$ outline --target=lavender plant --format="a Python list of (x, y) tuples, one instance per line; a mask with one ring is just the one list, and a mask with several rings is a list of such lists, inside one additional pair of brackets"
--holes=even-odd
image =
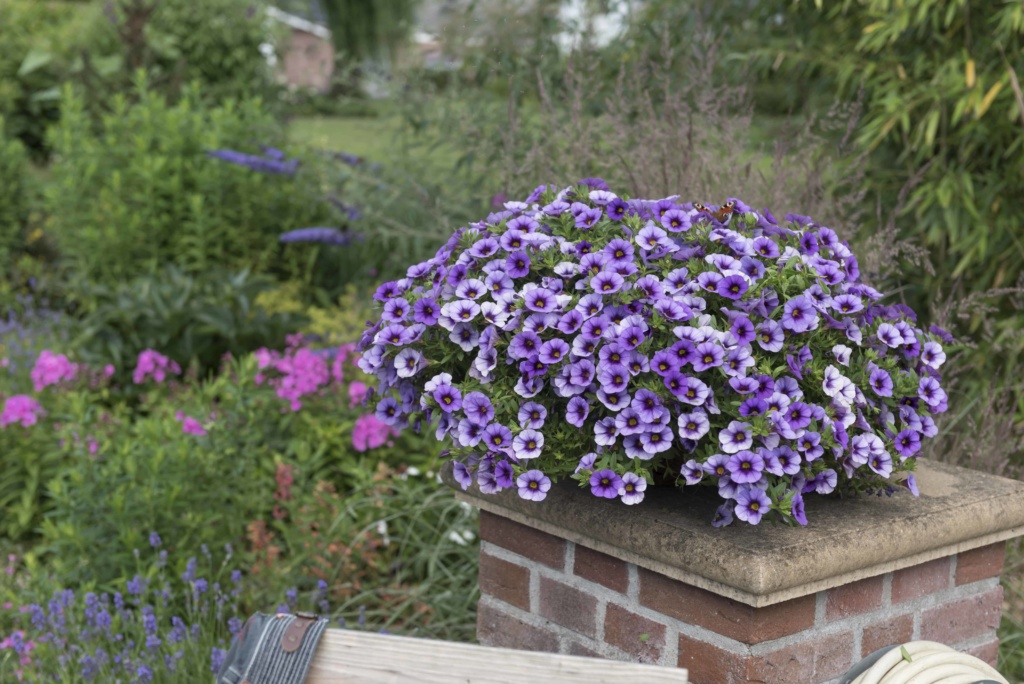
[(374, 294), (383, 312), (361, 338), (361, 369), (377, 376), (384, 396), (377, 404), (377, 417), (391, 424), (434, 429), (437, 439), (449, 442), (454, 476), (465, 489), (475, 481), (486, 494), (513, 487), (524, 499), (543, 500), (555, 480), (570, 477), (597, 496), (638, 504), (657, 473), (681, 486), (702, 484), (716, 488), (723, 501), (713, 522), (722, 526), (736, 518), (755, 525), (768, 515), (806, 525), (803, 495), (906, 489), (918, 494), (912, 471), (922, 440), (937, 434), (932, 416), (948, 408), (938, 371), (945, 358), (942, 329), (921, 330), (908, 306), (882, 304), (883, 293), (861, 282), (857, 258), (833, 230), (791, 213), (780, 224), (767, 209), (759, 213), (736, 198), (713, 208), (671, 197), (655, 201), (617, 197), (600, 178), (560, 190), (540, 185), (522, 202), (505, 202), (504, 210), (457, 230), (433, 258), (410, 267), (405, 278), (381, 285)]

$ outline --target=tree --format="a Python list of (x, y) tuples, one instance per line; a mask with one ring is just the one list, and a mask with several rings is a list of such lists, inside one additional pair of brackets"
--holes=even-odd
[(419, 0), (323, 0), (335, 47), (341, 53), (359, 61), (372, 60), (386, 63), (393, 61), (396, 49), (411, 33)]

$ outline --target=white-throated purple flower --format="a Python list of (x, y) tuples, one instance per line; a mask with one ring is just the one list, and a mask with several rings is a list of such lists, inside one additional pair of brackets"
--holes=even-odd
[(602, 295), (617, 293), (624, 286), (624, 279), (616, 273), (608, 271), (602, 271), (593, 277), (590, 281), (590, 286), (593, 292)]
[(649, 389), (640, 389), (635, 394), (629, 407), (637, 412), (642, 420), (646, 423), (652, 423), (657, 421), (660, 407), (661, 408), (662, 404), (657, 394)]
[(612, 364), (598, 368), (598, 380), (602, 388), (607, 392), (617, 393), (623, 391), (627, 387), (630, 377), (628, 369), (624, 365), (618, 364)]
[(489, 290), (482, 280), (475, 278), (467, 278), (460, 283), (456, 289), (456, 295), (462, 299), (467, 300), (475, 300), (487, 293)]
[(681, 385), (678, 391), (673, 391), (673, 394), (682, 402), (695, 406), (703, 406), (708, 399), (711, 393), (710, 388), (703, 381), (691, 376), (682, 379)]
[(607, 409), (613, 412), (618, 412), (628, 407), (629, 401), (629, 394), (624, 390), (620, 392), (610, 392), (603, 387), (597, 390), (597, 398)]
[(945, 411), (945, 405), (947, 398), (945, 391), (940, 386), (937, 380), (931, 377), (924, 377), (919, 380), (918, 396), (933, 412), (940, 413)]
[(753, 435), (751, 424), (738, 421), (731, 421), (728, 426), (720, 431), (719, 435), (719, 439), (722, 451), (728, 454), (734, 454), (742, 450), (750, 449), (752, 442)]
[(921, 361), (924, 365), (937, 370), (946, 361), (946, 355), (940, 344), (933, 341), (929, 341), (922, 344)]
[(578, 310), (574, 309), (562, 315), (558, 322), (557, 328), (561, 333), (568, 335), (574, 333), (580, 329), (584, 321), (583, 315)]
[(496, 253), (499, 247), (499, 241), (491, 237), (486, 237), (474, 243), (468, 251), (470, 255), (476, 258), (486, 258), (491, 256)]
[(747, 417), (755, 415), (762, 415), (768, 412), (768, 405), (766, 401), (755, 396), (756, 397), (749, 397), (740, 404), (738, 411), (741, 417)]
[(674, 436), (672, 430), (667, 427), (663, 426), (661, 427), (656, 427), (648, 431), (639, 434), (640, 443), (644, 451), (648, 458), (665, 451), (671, 448), (671, 444)]
[(767, 319), (759, 324), (757, 331), (757, 341), (759, 346), (766, 351), (775, 353), (781, 350), (785, 340), (783, 328), (780, 324), (773, 320)]
[(570, 374), (569, 379), (570, 384), (576, 387), (584, 388), (590, 385), (594, 378), (596, 373), (596, 368), (591, 360), (584, 358), (579, 361), (572, 363), (569, 367)]
[(618, 221), (622, 219), (626, 214), (628, 207), (627, 203), (620, 198), (616, 198), (607, 204), (605, 208), (606, 213), (611, 220)]
[(604, 469), (592, 473), (589, 479), (589, 483), (591, 488), (591, 493), (595, 496), (603, 498), (617, 498), (619, 489), (622, 485), (622, 479), (613, 471), (609, 469)]
[(748, 450), (742, 450), (733, 454), (726, 463), (726, 467), (730, 474), (730, 478), (735, 482), (740, 483), (754, 483), (759, 481), (765, 465), (762, 457), (758, 454)]
[(534, 402), (526, 402), (521, 405), (517, 416), (520, 424), (523, 428), (539, 429), (543, 426), (548, 414), (547, 409), (541, 404)]
[(570, 351), (569, 345), (564, 341), (560, 339), (554, 339), (543, 343), (540, 348), (539, 353), (539, 359), (543, 364), (551, 365), (559, 363), (569, 355)]
[(461, 392), (453, 386), (448, 385), (437, 388), (433, 393), (433, 397), (443, 412), (447, 413), (451, 413), (460, 409), (462, 405), (462, 399)]
[(684, 232), (690, 229), (691, 225), (691, 220), (689, 214), (677, 208), (666, 210), (661, 216), (660, 224), (667, 230), (674, 233)]
[(679, 415), (677, 423), (680, 437), (696, 441), (700, 439), (708, 433), (710, 429), (710, 424), (706, 413), (700, 409), (695, 409), (688, 413), (683, 413)]
[(617, 195), (607, 190), (598, 189), (596, 190), (592, 190), (589, 194), (589, 199), (597, 205), (602, 207), (607, 205), (614, 200), (617, 199)]
[(394, 426), (398, 424), (400, 413), (399, 404), (393, 397), (387, 397), (378, 402), (375, 413), (376, 418), (382, 422), (390, 426)]
[(482, 438), (484, 426), (472, 422), (467, 419), (462, 419), (458, 425), (458, 438), (459, 444), (465, 447), (472, 447), (478, 445)]
[(797, 450), (802, 453), (806, 462), (811, 462), (816, 460), (824, 454), (824, 449), (820, 444), (820, 434), (813, 431), (804, 431), (802, 435), (796, 440)]
[(609, 331), (610, 326), (610, 322), (603, 314), (586, 320), (581, 327), (581, 335), (584, 339), (597, 342), (604, 338)]
[(885, 397), (892, 397), (894, 384), (892, 379), (888, 372), (883, 369), (875, 367), (870, 373), (869, 378), (869, 383), (872, 389), (878, 396)]
[(526, 308), (532, 311), (542, 313), (547, 313), (555, 310), (557, 302), (555, 294), (546, 288), (537, 287), (533, 289), (526, 291), (524, 295), (524, 300)]
[(512, 278), (520, 278), (525, 276), (530, 272), (531, 264), (530, 258), (525, 251), (515, 251), (506, 258), (505, 265), (505, 270), (508, 276)]
[(631, 407), (623, 410), (615, 416), (615, 426), (619, 435), (628, 436), (642, 433), (646, 429), (637, 411)]
[(615, 419), (610, 417), (600, 419), (594, 425), (595, 441), (599, 446), (612, 446), (615, 444), (617, 433), (615, 426)]
[(730, 378), (728, 382), (729, 386), (735, 391), (740, 394), (749, 394), (757, 391), (758, 387), (758, 382), (755, 378), (735, 376)]
[(503, 425), (496, 423), (490, 423), (484, 430), (482, 441), (490, 451), (507, 451), (512, 448), (513, 436), (511, 430)]
[(636, 474), (631, 472), (626, 472), (621, 479), (622, 483), (618, 491), (618, 493), (623, 503), (630, 505), (640, 503), (643, 499), (647, 484), (646, 480)]
[(519, 497), (533, 501), (542, 501), (551, 487), (551, 480), (540, 470), (533, 469), (525, 472), (518, 477), (516, 481)]
[(639, 325), (631, 325), (624, 329), (618, 336), (618, 343), (627, 351), (635, 349), (646, 340), (644, 329)]
[(460, 346), (463, 351), (470, 351), (477, 346), (479, 338), (479, 333), (474, 327), (467, 323), (459, 323), (453, 327), (452, 331), (449, 336), (450, 340)]
[(883, 344), (891, 348), (895, 348), (903, 344), (904, 340), (898, 329), (894, 325), (887, 323), (881, 323), (878, 327), (876, 334), (877, 339)]
[(626, 262), (631, 264), (634, 256), (634, 249), (632, 244), (627, 240), (620, 238), (616, 238), (608, 243), (601, 252), (609, 262), (613, 263)]
[(845, 366), (849, 366), (852, 352), (851, 348), (844, 345), (841, 344), (832, 346), (832, 353), (838, 363)]
[(842, 294), (832, 298), (832, 308), (841, 313), (846, 314), (853, 314), (862, 311), (864, 307), (861, 298), (851, 294)]
[(518, 333), (512, 340), (509, 347), (509, 356), (514, 359), (526, 359), (539, 352), (540, 347), (542, 343), (539, 336), (532, 332), (527, 332)]
[(905, 429), (898, 433), (894, 440), (896, 450), (903, 459), (913, 456), (920, 450), (921, 442), (919, 433), (911, 429)]
[(813, 305), (813, 300), (803, 294), (786, 302), (781, 322), (783, 328), (797, 334), (818, 328), (819, 316)]
[(830, 365), (825, 368), (822, 384), (822, 390), (828, 396), (833, 397), (837, 396), (843, 388), (849, 381), (840, 372), (835, 366)]
[(541, 334), (546, 330), (557, 325), (559, 318), (556, 313), (549, 313), (545, 314), (539, 313), (535, 313), (528, 316), (522, 326), (524, 331), (532, 332), (537, 334)]
[(462, 404), (462, 409), (466, 416), (466, 418), (475, 424), (485, 426), (490, 423), (495, 414), (494, 408), (489, 398), (481, 392), (474, 391), (465, 395)]
[(742, 376), (746, 374), (746, 369), (752, 367), (756, 363), (752, 357), (749, 346), (739, 346), (729, 351), (725, 356), (723, 368), (726, 374), (731, 377)]
[(651, 370), (661, 377), (665, 377), (668, 373), (677, 371), (682, 367), (682, 363), (679, 359), (676, 354), (669, 350), (662, 350), (655, 353), (650, 362)]
[(407, 378), (415, 376), (420, 371), (423, 366), (423, 358), (420, 352), (411, 348), (407, 348), (399, 352), (395, 358), (395, 367), (398, 377)]
[(729, 299), (738, 300), (746, 293), (749, 288), (748, 277), (735, 273), (723, 277), (716, 282), (715, 287), (715, 292), (720, 295)]
[(753, 525), (759, 524), (765, 514), (770, 510), (771, 500), (762, 490), (753, 487), (739, 491), (736, 497), (735, 516), (740, 520)]
[(592, 452), (581, 457), (573, 474), (579, 474), (582, 472), (588, 472), (592, 471), (597, 459), (597, 454)]
[(774, 241), (767, 237), (757, 237), (752, 242), (753, 251), (763, 258), (770, 259), (777, 259), (780, 253), (777, 245)]
[(704, 342), (696, 346), (693, 356), (693, 367), (696, 372), (702, 372), (715, 367), (721, 366), (725, 356), (725, 352), (718, 344), (711, 342)]
[(575, 217), (575, 227), (581, 230), (589, 230), (603, 217), (604, 213), (601, 209), (596, 207), (592, 208), (587, 207)]
[(871, 470), (883, 478), (889, 478), (892, 473), (893, 466), (892, 457), (885, 451), (881, 453), (872, 454), (868, 461), (868, 465)]
[(746, 315), (738, 315), (733, 320), (730, 330), (738, 345), (748, 345), (754, 341), (757, 336), (754, 325)]
[(481, 310), (479, 305), (475, 302), (469, 299), (464, 299), (447, 303), (443, 306), (441, 311), (442, 315), (458, 323), (467, 323), (475, 319)]
[(590, 411), (590, 406), (587, 400), (580, 396), (576, 396), (569, 400), (566, 410), (566, 421), (570, 424), (578, 428), (583, 427)]
[(526, 429), (516, 435), (513, 441), (513, 452), (517, 459), (524, 460), (539, 457), (544, 445), (544, 437), (542, 433), (532, 429)]
[(432, 326), (437, 323), (440, 312), (440, 308), (433, 298), (425, 297), (415, 302), (413, 306), (414, 316), (415, 322), (429, 326)]
[(389, 323), (398, 323), (405, 320), (409, 315), (411, 308), (407, 300), (398, 296), (385, 302), (381, 319)]
[(703, 465), (704, 472), (718, 478), (728, 477), (728, 470), (726, 464), (730, 457), (720, 454), (714, 454), (705, 461)]
[(407, 344), (411, 341), (409, 330), (404, 326), (400, 324), (390, 324), (379, 331), (374, 339), (375, 343), (380, 344), (399, 346)]
[(687, 484), (692, 485), (698, 484), (702, 481), (704, 473), (703, 466), (694, 459), (690, 459), (681, 467), (681, 472), (684, 477)]
[(600, 314), (603, 309), (603, 301), (601, 295), (597, 294), (589, 294), (582, 297), (574, 309), (582, 314), (585, 320), (592, 318)]

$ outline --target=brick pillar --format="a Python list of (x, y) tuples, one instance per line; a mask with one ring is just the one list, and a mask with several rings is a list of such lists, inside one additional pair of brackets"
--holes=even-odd
[(999, 582), (1006, 540), (1024, 535), (1024, 483), (921, 459), (916, 472), (921, 496), (807, 497), (807, 527), (742, 524), (714, 529), (709, 520), (719, 501), (715, 493), (650, 486), (642, 504), (631, 506), (595, 497), (571, 481), (556, 482), (542, 502), (523, 501), (513, 490), (484, 495), (474, 486), (463, 492), (449, 473), (443, 475), (459, 499), (481, 509), (479, 640), (487, 645), (584, 655), (686, 668), (695, 684), (783, 683), (816, 684), (836, 681), (861, 659), (880, 648), (916, 640), (936, 641), (995, 663), (1002, 594)]
[(829, 682), (838, 678), (865, 656), (881, 647), (919, 639), (939, 641), (995, 664), (1002, 593), (998, 578), (1003, 564), (1004, 541), (757, 608), (680, 581), (487, 511), (481, 511), (480, 602), (478, 612), (478, 637), (481, 644), (685, 667), (693, 684)]

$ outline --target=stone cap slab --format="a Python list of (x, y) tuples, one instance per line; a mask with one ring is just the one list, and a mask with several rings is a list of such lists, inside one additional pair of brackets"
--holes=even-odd
[(554, 485), (543, 502), (526, 501), (510, 490), (495, 494), (481, 494), (476, 486), (462, 492), (446, 466), (442, 479), (456, 490), (458, 500), (684, 582), (755, 607), (765, 606), (1024, 535), (1024, 483), (951, 465), (920, 459), (915, 473), (921, 497), (917, 498), (902, 490), (891, 497), (863, 496), (848, 498), (810, 496), (806, 498), (807, 527), (763, 523), (755, 527), (741, 522), (718, 529), (709, 524), (720, 499), (711, 490), (681, 491), (672, 487), (648, 487), (644, 503), (629, 507), (616, 500), (598, 499), (569, 479)]

